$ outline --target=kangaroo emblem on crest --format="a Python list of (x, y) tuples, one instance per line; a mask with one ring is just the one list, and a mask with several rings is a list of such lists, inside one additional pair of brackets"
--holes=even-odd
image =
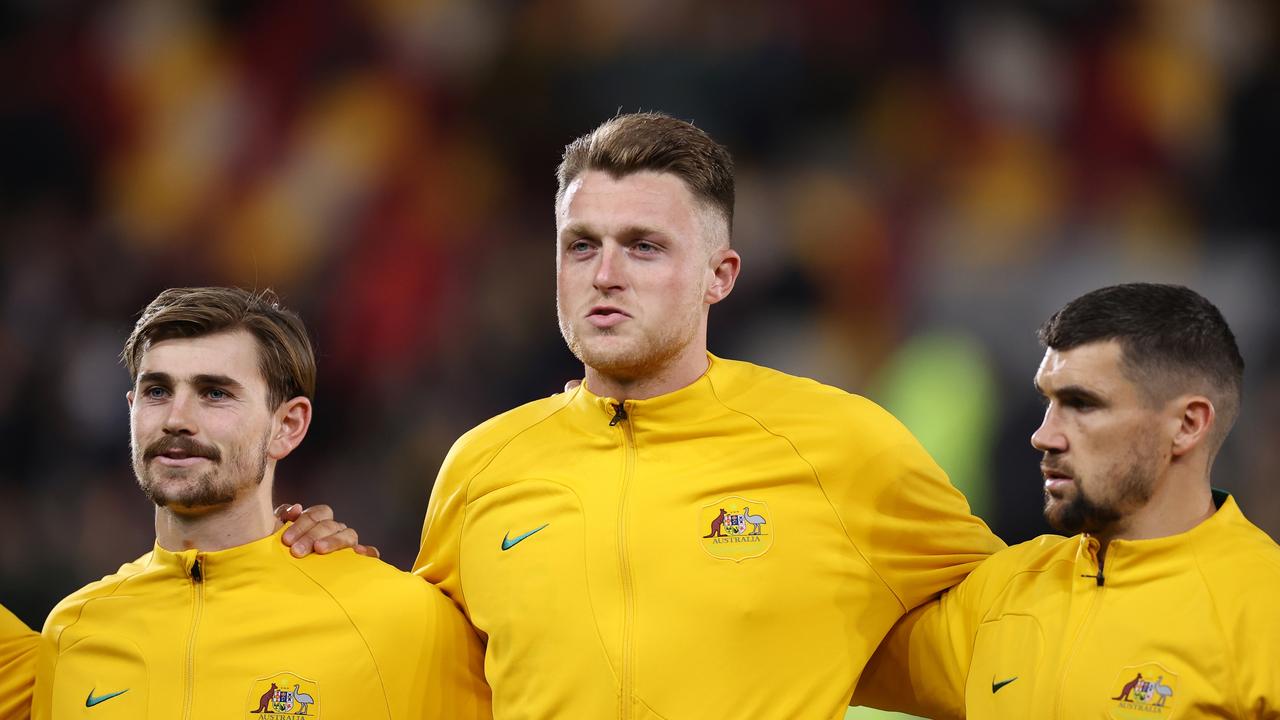
[(1111, 700), (1130, 701), (1130, 694), (1142, 680), (1142, 674), (1139, 672), (1135, 678), (1123, 686), (1120, 695), (1113, 698)]
[(259, 714), (268, 711), (268, 707), (269, 703), (277, 689), (277, 685), (273, 682), (270, 687), (259, 699), (259, 705), (258, 709), (251, 711), (251, 714)]
[(722, 528), (726, 515), (726, 511), (722, 508), (720, 508), (718, 516), (712, 520), (710, 533), (702, 537), (706, 538), (723, 537)]

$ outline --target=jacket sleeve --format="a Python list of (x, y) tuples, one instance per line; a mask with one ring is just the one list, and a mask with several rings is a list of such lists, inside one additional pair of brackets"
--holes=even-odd
[(1255, 589), (1252, 593), (1240, 586), (1238, 578), (1234, 583), (1223, 582), (1224, 588), (1233, 585), (1242, 588), (1238, 598), (1224, 599), (1219, 603), (1223, 626), (1229, 629), (1229, 643), (1234, 647), (1237, 660), (1234, 672), (1240, 707), (1231, 709), (1249, 720), (1280, 720), (1280, 664), (1276, 660), (1276, 652), (1280, 645), (1280, 612), (1268, 598), (1274, 598), (1280, 586), (1280, 567), (1274, 566), (1242, 574)]
[(490, 691), (484, 676), (484, 647), (475, 631), (455, 605), (433, 588), (429, 595), (426, 612), (433, 618), (434, 640), (429, 646), (431, 651), (425, 664), (426, 676), (430, 681), (430, 687), (423, 699), (424, 717), (445, 720), (491, 720), (492, 716)]
[(5, 608), (0, 605), (0, 717), (22, 720), (29, 717), (33, 691), (35, 683), (37, 658), (40, 636)]
[(983, 562), (963, 582), (906, 614), (893, 628), (872, 657), (859, 680), (853, 703), (934, 718), (964, 718), (966, 713), (965, 690), (979, 630), (1008, 579), (1013, 550), (994, 555)]
[(471, 463), (465, 462), (463, 449), (467, 440), (466, 435), (455, 443), (441, 467), (431, 494), (422, 533), (420, 550), (412, 571), (435, 585), (469, 616), (462, 588), (460, 562), (461, 537), (467, 506), (467, 485), (469, 480)]
[(895, 625), (866, 666), (858, 684), (852, 704), (862, 705), (938, 719), (961, 718), (965, 716), (964, 690), (970, 658), (967, 650), (972, 644), (963, 642), (966, 632), (963, 620), (963, 611), (949, 590), (939, 599), (928, 602), (907, 614)]
[(972, 514), (964, 496), (953, 487), (942, 470), (912, 436), (892, 418), (886, 420), (899, 428), (894, 443), (883, 445), (838, 485), (857, 495), (837, 502), (853, 540), (874, 570), (900, 601), (904, 612), (922, 604), (963, 580), (982, 560), (1005, 546), (983, 521)]

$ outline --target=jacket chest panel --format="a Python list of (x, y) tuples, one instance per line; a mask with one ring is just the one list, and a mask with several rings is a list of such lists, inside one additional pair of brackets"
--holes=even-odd
[[(620, 456), (569, 472), (546, 473), (544, 477), (521, 476), (516, 470), (468, 504), (459, 554), (463, 592), (473, 623), (488, 635), (488, 672), (504, 679), (494, 707), (518, 705), (525, 697), (551, 701), (558, 707), (581, 707), (596, 688), (618, 686), (628, 651), (634, 656), (635, 691), (649, 706), (669, 717), (698, 717), (717, 711), (715, 694), (696, 699), (677, 692), (694, 672), (710, 687), (749, 687), (737, 698), (743, 707), (778, 708), (777, 687), (785, 687), (799, 699), (842, 694), (860, 669), (850, 659), (867, 657), (897, 615), (868, 616), (866, 608), (896, 608), (896, 602), (854, 549), (808, 466), (789, 451), (712, 452), (689, 464), (639, 446), (624, 491)], [(597, 679), (565, 688), (527, 685), (522, 668), (549, 663), (574, 677)], [(577, 462), (568, 457), (559, 470), (573, 469)], [(547, 698), (547, 693), (563, 691), (565, 697)]]
[[(565, 484), (542, 479), (528, 479), (509, 483), (472, 502), (467, 508), (459, 559), (462, 589), (472, 624), (487, 636), (486, 675), (503, 679), (493, 693), (494, 714), (534, 712), (533, 707), (552, 708), (571, 717), (605, 717), (616, 710), (616, 694), (605, 689), (616, 687), (622, 651), (614, 634), (604, 635), (604, 629), (621, 625), (621, 611), (616, 600), (619, 584), (616, 566), (616, 541), (585, 508), (579, 494)], [(532, 667), (555, 667), (556, 674), (581, 679), (573, 683), (538, 683)]]
[[(1206, 708), (1222, 705), (1232, 684), (1224, 651), (1214, 642), (1213, 620), (1205, 611), (1204, 596), (1195, 584), (1184, 585), (1175, 578), (1138, 587), (1078, 587), (1073, 593), (1027, 591), (1010, 593), (1003, 611), (979, 627), (966, 688), (968, 715), (974, 718), (1032, 717), (1055, 718), (1092, 717), (1145, 720), (1204, 717)], [(1050, 587), (1073, 581), (1063, 576), (1039, 578)]]
[(1234, 687), (1226, 655), (1216, 641), (1215, 621), (1196, 600), (1198, 592), (1171, 593), (1165, 583), (1153, 583), (1151, 587), (1118, 591), (1108, 590), (1095, 617), (1072, 648), (1068, 648), (1060, 671), (1064, 678), (1063, 686), (1073, 690), (1063, 694), (1058, 704), (1062, 717), (1075, 717), (1084, 712), (1098, 712), (1115, 719), (1193, 718), (1205, 715), (1194, 707), (1220, 706)]
[(130, 720), (147, 717), (151, 696), (151, 678), (148, 665), (140, 649), (131, 639), (118, 633), (104, 633), (76, 640), (60, 654), (53, 681), (51, 718), (100, 718)]
[(149, 585), (139, 595), (101, 599), (89, 604), (81, 621), (64, 632), (53, 678), (52, 718), (181, 718), (190, 698), (191, 718), (260, 717), (296, 714), (305, 710), (308, 716), (385, 718), (381, 683), (360, 638), (338, 608), (324, 599), (293, 592), (270, 590), (264, 578), (247, 603), (245, 593), (225, 592), (217, 584), (208, 582), (193, 633), (191, 593), (182, 579), (170, 579)]

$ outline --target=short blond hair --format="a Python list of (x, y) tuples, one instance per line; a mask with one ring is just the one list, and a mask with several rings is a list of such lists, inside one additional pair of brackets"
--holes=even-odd
[(729, 151), (691, 123), (657, 112), (618, 115), (570, 143), (557, 170), (558, 186), (556, 202), (558, 208), (569, 184), (585, 170), (605, 171), (616, 178), (643, 171), (672, 173), (684, 181), (692, 194), (717, 212), (731, 232), (735, 198), (733, 162)]

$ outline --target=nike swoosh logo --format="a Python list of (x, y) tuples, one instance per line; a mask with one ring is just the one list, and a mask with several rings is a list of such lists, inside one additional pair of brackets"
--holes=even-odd
[(500, 548), (504, 551), (508, 550), (527, 538), (547, 527), (550, 523), (546, 523), (539, 527), (527, 532), (512, 538), (508, 537), (509, 533), (505, 534)]
[(94, 697), (94, 692), (97, 688), (93, 688), (88, 695), (85, 702), (85, 707), (93, 707), (99, 704), (128, 692), (128, 689), (123, 690), (108, 694)]
[(994, 694), (1007, 685), (1013, 682), (1019, 678), (1016, 676), (1011, 678), (1004, 680), (998, 682), (993, 679), (992, 684), (992, 693)]

